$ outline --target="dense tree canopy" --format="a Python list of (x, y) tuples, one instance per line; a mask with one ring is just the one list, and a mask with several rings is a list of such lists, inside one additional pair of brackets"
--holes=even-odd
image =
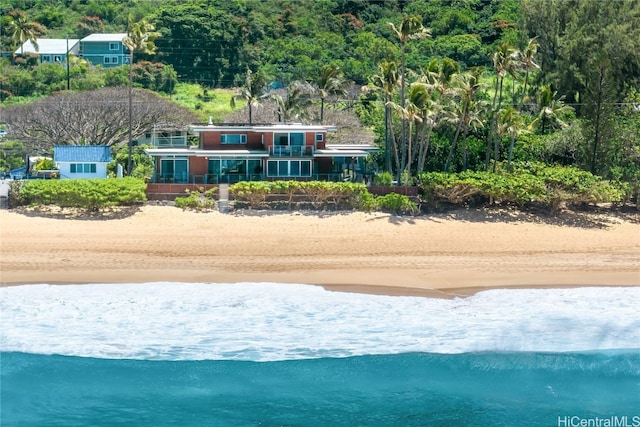
[[(28, 143), (33, 147), (38, 147), (40, 152), (50, 149), (53, 145), (112, 145), (126, 142), (129, 126), (128, 115), (128, 90), (124, 87), (74, 93), (65, 92), (54, 95), (29, 104), (4, 107), (0, 111), (4, 121), (9, 125), (12, 137)], [(139, 89), (133, 91), (132, 132), (134, 138), (138, 138), (157, 124), (179, 127), (195, 122), (196, 118), (191, 112), (168, 101), (151, 92)]]
[[(640, 186), (640, 159), (640, 2), (633, 0), (315, 0), (193, 0), (69, 1), (0, 0), (0, 28), (9, 28), (10, 11), (23, 10), (27, 21), (47, 26), (47, 37), (79, 37), (93, 31), (125, 32), (129, 12), (137, 20), (144, 18), (162, 35), (156, 40), (157, 52), (154, 58), (140, 54), (133, 68), (133, 84), (170, 93), (177, 81), (202, 84), (206, 88), (240, 87), (237, 95), (249, 104), (234, 117), (251, 117), (251, 121), (291, 119), (328, 122), (324, 101), (331, 100), (331, 110), (342, 109), (357, 113), (365, 126), (375, 131), (382, 151), (378, 167), (406, 180), (424, 171), (498, 170), (504, 161), (510, 171), (516, 162), (541, 160), (574, 165), (609, 178), (623, 179)], [(34, 58), (0, 62), (0, 96), (3, 100), (20, 96), (47, 95), (64, 89), (60, 68), (35, 64)], [(126, 72), (117, 68), (103, 71), (73, 57), (70, 72), (72, 91), (127, 84)], [(17, 47), (17, 38), (3, 30), (0, 39), (4, 55), (10, 57)], [(334, 90), (330, 70), (339, 70), (340, 80), (354, 82), (355, 91)], [(420, 34), (432, 37), (413, 38), (402, 30), (402, 23), (411, 21)], [(273, 110), (261, 106), (261, 99)]]

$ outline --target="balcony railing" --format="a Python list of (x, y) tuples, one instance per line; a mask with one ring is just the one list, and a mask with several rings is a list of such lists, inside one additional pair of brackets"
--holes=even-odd
[(178, 174), (154, 174), (151, 178), (152, 183), (198, 184), (220, 184), (224, 183), (231, 184), (242, 181), (267, 181), (286, 180), (309, 181), (328, 181), (333, 182), (358, 181), (357, 176), (346, 176), (340, 173), (324, 174), (314, 174), (310, 176), (303, 177), (297, 176), (267, 176), (264, 174), (226, 174), (222, 175), (214, 174), (188, 174), (180, 173)]
[(269, 146), (269, 152), (270, 156), (275, 157), (312, 157), (314, 152), (314, 146)]
[(159, 147), (187, 147), (187, 136), (173, 136), (167, 137), (159, 136), (155, 136), (152, 140), (152, 145)]

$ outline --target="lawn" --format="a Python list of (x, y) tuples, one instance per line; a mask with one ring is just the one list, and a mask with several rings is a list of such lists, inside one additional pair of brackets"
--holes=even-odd
[(231, 98), (239, 92), (237, 89), (213, 89), (204, 87), (198, 84), (186, 83), (178, 83), (175, 89), (175, 93), (170, 96), (170, 99), (190, 109), (200, 116), (203, 122), (208, 121), (211, 115), (214, 122), (222, 122), (225, 116), (237, 109), (243, 108), (246, 103), (242, 100), (237, 101), (234, 109), (231, 105)]

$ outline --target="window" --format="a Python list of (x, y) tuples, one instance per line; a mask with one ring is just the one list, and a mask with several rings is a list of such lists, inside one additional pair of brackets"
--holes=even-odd
[(118, 56), (105, 56), (103, 60), (104, 64), (117, 64), (119, 63)]
[(224, 144), (246, 144), (247, 140), (247, 135), (245, 134), (222, 134), (221, 137), (221, 143)]
[(320, 142), (324, 141), (324, 134), (322, 133), (316, 133), (316, 134), (315, 138), (316, 142)]
[(110, 44), (109, 42), (109, 50), (119, 50), (119, 43), (115, 42), (111, 42)]
[(53, 61), (57, 63), (59, 63), (63, 62), (62, 58), (63, 57), (59, 55), (56, 55), (53, 57)]
[(97, 170), (97, 167), (95, 163), (74, 163), (70, 164), (70, 173), (83, 174), (88, 174), (90, 173), (95, 174)]
[(311, 176), (311, 161), (305, 160), (271, 160), (267, 162), (267, 174), (271, 177), (307, 177)]
[(51, 62), (51, 56), (49, 55), (41, 55), (41, 62)]
[(163, 182), (187, 183), (189, 180), (188, 159), (161, 159), (161, 175)]
[(305, 133), (297, 133), (291, 132), (293, 133), (274, 133), (274, 145), (279, 146), (305, 146)]

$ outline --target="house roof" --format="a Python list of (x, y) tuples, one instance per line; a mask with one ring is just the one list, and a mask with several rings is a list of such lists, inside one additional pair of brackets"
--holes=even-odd
[(80, 41), (85, 42), (113, 42), (122, 41), (128, 35), (125, 33), (115, 33), (109, 34), (99, 33), (95, 33), (85, 37)]
[(256, 125), (240, 124), (222, 124), (218, 125), (214, 124), (198, 124), (189, 126), (189, 130), (195, 132), (218, 131), (242, 131), (265, 132), (280, 132), (303, 131), (314, 131), (318, 132), (327, 131), (335, 131), (337, 127), (330, 125), (310, 125), (299, 123), (278, 123), (274, 124), (260, 124)]
[(110, 151), (110, 147), (106, 146), (56, 146), (54, 149), (54, 162), (109, 162), (112, 160)]
[(74, 50), (80, 39), (51, 39), (37, 38), (38, 49), (37, 51), (31, 41), (27, 41), (23, 43), (22, 48), (20, 48), (15, 51), (15, 55), (21, 54), (21, 52), (28, 53), (34, 53), (42, 55), (44, 54), (61, 55), (65, 55), (67, 51), (67, 41), (68, 43), (68, 49), (70, 52)]
[(205, 150), (199, 149), (177, 148), (169, 149), (162, 148), (158, 149), (145, 149), (146, 153), (152, 156), (192, 156), (199, 157), (222, 158), (232, 158), (236, 157), (243, 158), (260, 158), (267, 157), (269, 153), (265, 150)]

